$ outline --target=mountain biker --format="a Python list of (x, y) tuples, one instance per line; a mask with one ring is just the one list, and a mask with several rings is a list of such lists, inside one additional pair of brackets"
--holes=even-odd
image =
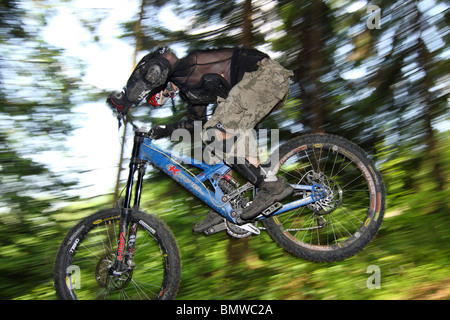
[[(193, 131), (195, 121), (201, 121), (204, 129), (203, 139), (206, 145), (215, 143), (225, 148), (225, 141), (232, 139), (234, 151), (222, 149), (224, 162), (237, 171), (260, 190), (249, 206), (244, 209), (241, 218), (250, 221), (271, 205), (282, 200), (292, 194), (293, 189), (284, 178), (276, 177), (273, 173), (264, 171), (258, 162), (257, 155), (247, 152), (243, 160), (236, 161), (235, 147), (246, 143), (245, 137), (238, 134), (236, 130), (252, 130), (267, 114), (283, 105), (289, 90), (289, 78), (293, 75), (292, 71), (287, 70), (264, 53), (252, 48), (228, 48), (194, 51), (180, 59), (167, 46), (156, 50), (143, 57), (130, 76), (122, 92), (112, 92), (107, 99), (108, 104), (124, 116), (133, 105), (138, 105), (147, 95), (149, 103), (161, 105), (178, 91), (182, 99), (188, 103), (187, 109), (188, 115), (178, 122), (152, 128), (152, 134), (154, 139), (170, 136), (175, 129), (182, 128)], [(194, 225), (194, 232), (202, 232), (222, 221), (222, 217), (211, 209), (204, 220)], [(207, 106), (211, 103), (217, 103), (216, 109), (208, 121), (206, 116)]]

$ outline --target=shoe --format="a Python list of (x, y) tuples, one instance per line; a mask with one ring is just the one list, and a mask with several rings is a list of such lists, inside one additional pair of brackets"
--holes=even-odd
[(199, 222), (194, 226), (193, 231), (197, 233), (201, 233), (216, 225), (220, 223), (224, 218), (214, 211), (210, 210), (207, 214), (205, 218), (200, 222)]
[(260, 184), (259, 190), (252, 202), (252, 204), (244, 209), (240, 217), (244, 220), (250, 220), (258, 216), (262, 211), (266, 209), (273, 204), (286, 198), (292, 194), (294, 190), (287, 181), (284, 177), (278, 177), (277, 181), (265, 181)]

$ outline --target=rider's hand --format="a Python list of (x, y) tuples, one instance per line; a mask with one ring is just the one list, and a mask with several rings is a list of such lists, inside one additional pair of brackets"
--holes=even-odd
[(165, 125), (157, 125), (150, 130), (150, 135), (152, 139), (158, 139), (163, 138), (169, 136), (171, 132), (170, 131)]
[(109, 106), (114, 110), (118, 111), (121, 115), (126, 115), (133, 103), (129, 101), (124, 92), (114, 91), (112, 92), (111, 92), (106, 101)]

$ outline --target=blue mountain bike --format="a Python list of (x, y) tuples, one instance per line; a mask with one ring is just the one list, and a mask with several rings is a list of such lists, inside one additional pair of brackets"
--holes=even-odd
[(181, 262), (179, 250), (174, 236), (166, 224), (158, 217), (142, 212), (139, 207), (144, 176), (148, 162), (160, 169), (224, 218), (221, 222), (204, 232), (208, 235), (224, 231), (237, 238), (256, 236), (265, 231), (283, 248), (292, 255), (315, 262), (327, 262), (343, 260), (359, 252), (375, 237), (383, 218), (385, 202), (385, 190), (381, 177), (372, 162), (358, 146), (340, 137), (323, 134), (306, 135), (292, 139), (281, 146), (263, 165), (278, 175), (286, 178), (295, 190), (294, 194), (280, 203), (275, 204), (265, 210), (253, 221), (241, 221), (240, 215), (244, 207), (249, 205), (258, 190), (246, 181), (240, 184), (230, 174), (231, 168), (222, 162), (212, 165), (184, 156), (176, 156), (169, 150), (163, 150), (154, 144), (149, 133), (136, 130), (130, 163), (130, 169), (124, 197), (117, 207), (98, 212), (84, 219), (71, 229), (60, 246), (55, 263), (54, 279), (57, 296), (61, 299), (175, 299), (179, 287), (181, 275)]

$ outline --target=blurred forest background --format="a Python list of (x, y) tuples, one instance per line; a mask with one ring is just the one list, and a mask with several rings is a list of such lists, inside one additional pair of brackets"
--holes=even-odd
[[(450, 299), (450, 187), (449, 40), (450, 12), (448, 2), (441, 0), (380, 1), (342, 0), (244, 0), (222, 1), (200, 0), (135, 0), (128, 3), (136, 9), (132, 18), (120, 23), (119, 39), (132, 48), (130, 61), (116, 61), (113, 70), (119, 65), (131, 66), (156, 45), (167, 44), (182, 52), (192, 49), (226, 46), (256, 46), (295, 72), (290, 98), (283, 109), (275, 112), (263, 123), (264, 128), (279, 128), (282, 140), (307, 132), (325, 132), (347, 137), (366, 150), (383, 175), (387, 188), (387, 213), (379, 234), (371, 244), (356, 256), (338, 263), (316, 264), (292, 257), (280, 248), (265, 234), (245, 240), (235, 240), (222, 233), (208, 237), (191, 233), (192, 226), (205, 216), (208, 209), (173, 182), (152, 171), (147, 174), (143, 198), (143, 210), (161, 216), (173, 230), (181, 250), (183, 269), (179, 299)], [(80, 219), (102, 208), (110, 207), (123, 186), (129, 150), (125, 147), (112, 156), (117, 183), (104, 190), (104, 195), (81, 196), (86, 189), (79, 181), (87, 172), (72, 164), (82, 160), (72, 156), (68, 139), (74, 139), (86, 120), (77, 110), (81, 104), (89, 104), (96, 122), (113, 121), (112, 112), (98, 113), (95, 108), (106, 110), (104, 100), (111, 89), (86, 83), (86, 61), (47, 41), (42, 33), (61, 7), (68, 8), (89, 36), (82, 39), (83, 45), (102, 44), (102, 23), (110, 14), (116, 1), (104, 2), (108, 5), (79, 9), (80, 1), (24, 0), (0, 0), (0, 299), (55, 299), (52, 274), (56, 251), (66, 232)], [(170, 104), (151, 114), (149, 106), (138, 107), (133, 113), (134, 119), (150, 124), (163, 123), (183, 116), (183, 104), (176, 100), (176, 111)], [(89, 149), (111, 138), (124, 147), (132, 129), (114, 124), (113, 137), (101, 130), (82, 142)], [(379, 266), (381, 278), (380, 289), (368, 289), (369, 266)], [(89, 170), (94, 170), (106, 163), (100, 157)], [(94, 172), (99, 180), (106, 179), (101, 171)], [(60, 24), (60, 32), (64, 35), (66, 25)]]

